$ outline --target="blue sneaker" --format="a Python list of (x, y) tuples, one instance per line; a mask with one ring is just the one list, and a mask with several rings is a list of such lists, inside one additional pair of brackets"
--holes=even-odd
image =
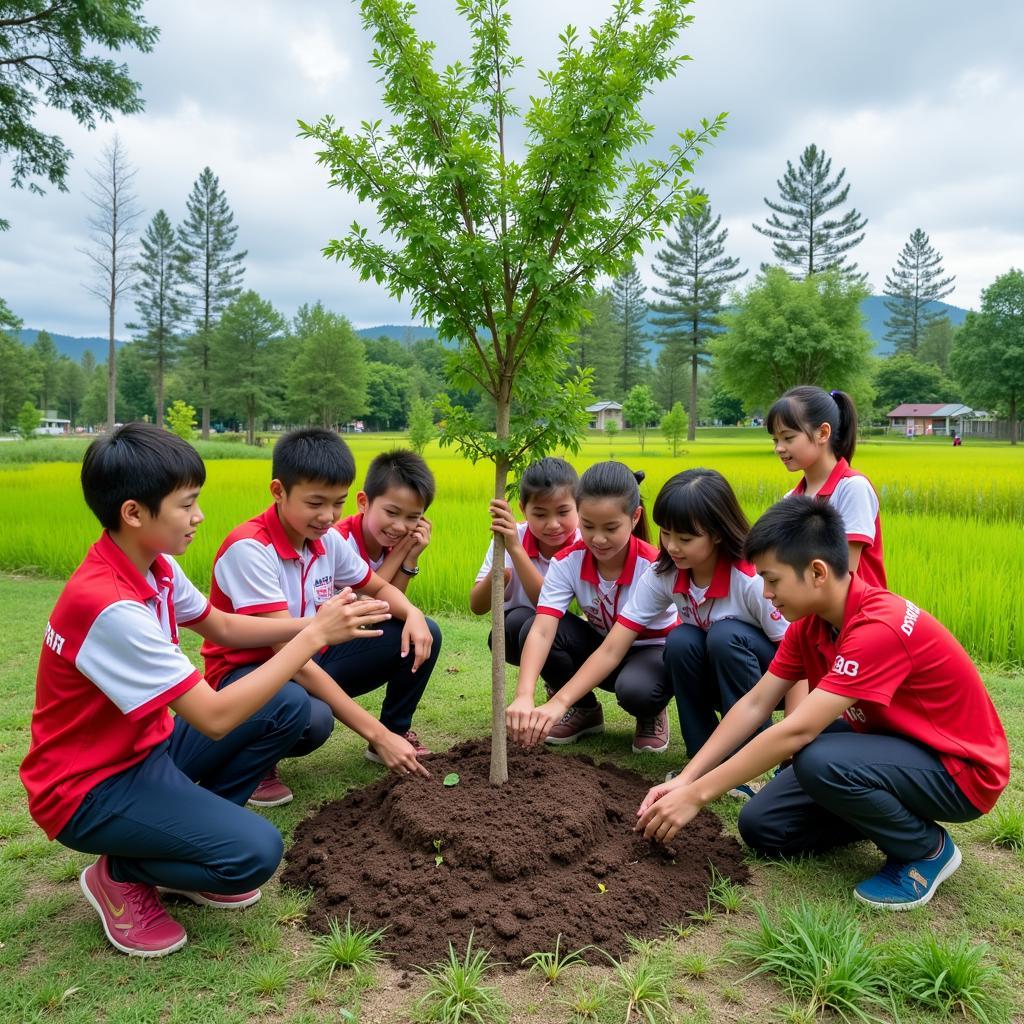
[(930, 901), (939, 884), (954, 873), (962, 862), (961, 852), (944, 829), (940, 829), (942, 834), (941, 845), (937, 853), (931, 857), (909, 862), (900, 862), (889, 859), (877, 874), (854, 887), (854, 895), (860, 901), (875, 907), (897, 911), (912, 909), (923, 905)]

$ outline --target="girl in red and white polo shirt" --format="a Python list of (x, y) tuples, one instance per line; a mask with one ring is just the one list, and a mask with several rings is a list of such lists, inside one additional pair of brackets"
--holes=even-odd
[(790, 472), (803, 472), (803, 478), (787, 496), (804, 494), (827, 502), (837, 509), (845, 525), (849, 546), (850, 568), (871, 586), (886, 587), (878, 497), (868, 478), (850, 468), (856, 446), (857, 418), (855, 406), (849, 395), (839, 390), (828, 392), (813, 386), (799, 386), (789, 390), (773, 404), (766, 418), (766, 428), (773, 438), (776, 453)]
[[(504, 630), (506, 662), (518, 667), (526, 640), (533, 622), (542, 585), (552, 560), (559, 550), (580, 540), (575, 492), (580, 479), (572, 465), (562, 458), (546, 457), (528, 465), (519, 480), (520, 507), (526, 520), (518, 523), (507, 501), (494, 499), (490, 502), (491, 532), (504, 536), (505, 550)], [(483, 615), (491, 611), (491, 572), (494, 548), (490, 545), (470, 593), (470, 609), (474, 614)]]
[[(644, 572), (656, 561), (658, 552), (647, 540), (647, 526), (638, 486), (644, 476), (615, 461), (594, 465), (583, 474), (576, 494), (582, 540), (558, 553), (550, 565), (540, 595), (536, 616), (523, 652), (516, 697), (507, 710), (507, 724), (514, 741), (530, 746), (543, 739), (550, 743), (570, 743), (584, 735), (603, 732), (603, 711), (592, 690), (597, 686), (615, 693), (620, 706), (638, 720), (632, 746), (635, 752), (662, 752), (668, 747), (669, 731), (666, 708), (673, 695), (663, 665), (664, 638), (678, 621), (674, 609), (667, 609), (633, 636), (627, 652), (600, 677), (583, 683), (574, 678), (612, 629)], [(535, 709), (533, 698), (536, 682), (542, 674), (547, 684), (549, 700)], [(575, 597), (585, 618), (565, 615)]]

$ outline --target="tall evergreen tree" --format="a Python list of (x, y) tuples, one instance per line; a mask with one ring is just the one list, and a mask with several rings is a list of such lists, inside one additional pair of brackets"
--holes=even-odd
[(896, 264), (885, 280), (885, 305), (891, 315), (885, 322), (887, 328), (886, 339), (893, 342), (896, 351), (916, 355), (927, 327), (945, 316), (942, 310), (927, 308), (952, 292), (955, 276), (943, 277), (942, 257), (930, 244), (929, 236), (918, 227), (911, 234), (899, 256)]
[(863, 240), (867, 220), (854, 208), (834, 219), (828, 216), (847, 201), (850, 184), (844, 184), (845, 167), (830, 181), (831, 161), (813, 142), (802, 152), (798, 169), (788, 161), (785, 176), (777, 182), (781, 201), (774, 202), (765, 197), (764, 202), (772, 212), (764, 226), (753, 224), (755, 230), (773, 240), (773, 252), (777, 261), (799, 279), (837, 266), (845, 273), (865, 281), (866, 275), (856, 275), (857, 264), (846, 264), (846, 254)]
[(686, 364), (685, 356), (680, 349), (662, 345), (657, 356), (652, 384), (652, 392), (654, 399), (661, 408), (671, 409), (674, 404), (687, 398), (689, 369)]
[(68, 418), (73, 426), (77, 423), (80, 407), (86, 391), (87, 377), (82, 365), (65, 356), (59, 359), (56, 392), (57, 409)]
[(721, 329), (720, 315), (723, 297), (730, 285), (746, 275), (747, 270), (737, 270), (739, 259), (724, 255), (728, 229), (719, 229), (721, 216), (712, 217), (710, 204), (706, 202), (701, 208), (690, 212), (677, 223), (676, 239), (667, 239), (664, 249), (657, 253), (653, 269), (665, 284), (653, 290), (665, 300), (651, 305), (655, 315), (652, 319), (658, 329), (657, 341), (678, 352), (680, 362), (688, 360), (690, 372), (688, 415), (688, 440), (694, 440), (697, 417), (697, 387), (699, 366), (711, 364), (707, 341)]
[(141, 332), (134, 344), (151, 371), (156, 393), (156, 424), (162, 427), (164, 422), (164, 391), (165, 373), (174, 363), (180, 351), (180, 340), (177, 333), (186, 313), (185, 303), (181, 293), (181, 264), (175, 231), (164, 210), (157, 210), (141, 240), (141, 257), (137, 265), (139, 280), (135, 286), (135, 303), (139, 321), (128, 328)]
[(179, 229), (181, 270), (195, 330), (187, 345), (189, 367), (196, 383), (202, 406), (201, 435), (204, 440), (209, 438), (211, 394), (211, 349), (218, 320), (226, 306), (240, 294), (246, 251), (233, 252), (238, 230), (231, 210), (217, 178), (209, 167), (205, 167), (194, 184), (187, 203), (186, 219)]
[(93, 187), (87, 198), (93, 207), (93, 212), (89, 219), (91, 246), (83, 251), (94, 264), (94, 283), (86, 286), (88, 291), (101, 300), (107, 311), (108, 342), (107, 423), (109, 428), (116, 421), (117, 383), (117, 368), (115, 330), (117, 307), (120, 296), (131, 287), (136, 273), (135, 254), (135, 221), (140, 213), (132, 184), (136, 171), (130, 164), (119, 137), (115, 135), (113, 140), (104, 150), (98, 170), (89, 174)]
[(31, 348), (32, 355), (36, 362), (38, 377), (38, 407), (44, 414), (53, 407), (49, 404), (55, 401), (60, 371), (60, 357), (51, 335), (44, 330), (40, 330)]
[(612, 299), (609, 289), (604, 289), (584, 299), (581, 306), (584, 314), (580, 321), (570, 353), (569, 372), (589, 368), (592, 372), (591, 390), (596, 399), (612, 399), (618, 390), (618, 365), (616, 357), (616, 330), (613, 322)]
[(616, 398), (622, 400), (634, 385), (642, 382), (648, 352), (645, 331), (648, 306), (646, 299), (646, 290), (634, 260), (631, 260), (625, 272), (614, 280), (611, 289), (611, 310), (614, 329), (615, 373)]

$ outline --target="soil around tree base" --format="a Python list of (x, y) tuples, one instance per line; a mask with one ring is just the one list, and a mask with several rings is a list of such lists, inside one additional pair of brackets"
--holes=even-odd
[[(712, 869), (740, 884), (749, 878), (739, 843), (722, 833), (718, 817), (705, 810), (667, 848), (649, 843), (632, 831), (636, 810), (650, 783), (634, 773), (581, 756), (568, 756), (545, 749), (509, 751), (509, 782), (500, 788), (489, 785), (490, 740), (468, 741), (426, 760), (433, 778), (390, 777), (323, 807), (297, 827), (282, 882), (315, 893), (307, 921), (315, 931), (326, 932), (333, 917), (371, 928), (388, 927), (382, 944), (396, 967), (427, 966), (446, 956), (449, 941), (463, 954), (472, 931), (474, 948), (492, 949), (494, 959), (514, 969), (532, 952), (553, 950), (559, 933), (563, 952), (594, 945), (617, 957), (629, 950), (624, 936), (651, 937), (705, 907)], [(442, 782), (449, 773), (459, 773), (459, 784), (446, 788)], [(592, 949), (586, 959), (602, 959)]]

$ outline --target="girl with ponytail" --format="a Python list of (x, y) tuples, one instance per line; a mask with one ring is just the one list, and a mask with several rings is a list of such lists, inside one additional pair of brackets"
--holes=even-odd
[(872, 586), (886, 588), (878, 497), (869, 480), (851, 468), (856, 445), (857, 419), (855, 406), (849, 395), (839, 389), (828, 392), (814, 386), (799, 386), (789, 390), (773, 404), (766, 418), (766, 427), (774, 442), (776, 453), (790, 472), (802, 472), (803, 477), (789, 495), (804, 494), (832, 504), (842, 517), (847, 533), (851, 569)]
[[(545, 577), (537, 605), (537, 613), (523, 649), (516, 697), (507, 710), (506, 720), (512, 740), (528, 746), (541, 741), (556, 744), (571, 743), (588, 734), (604, 732), (603, 711), (593, 691), (598, 687), (614, 692), (620, 706), (637, 720), (632, 747), (634, 752), (665, 752), (670, 741), (666, 708), (674, 694), (663, 663), (665, 637), (678, 621), (674, 606), (668, 606), (641, 629), (631, 633), (630, 642), (610, 659), (602, 642), (613, 631), (643, 574), (658, 561), (658, 550), (647, 542), (647, 521), (638, 486), (644, 474), (632, 472), (620, 462), (603, 462), (590, 467), (582, 476), (576, 494), (581, 540), (556, 554)], [(549, 700), (537, 708), (534, 704), (535, 686), (543, 675)], [(575, 598), (585, 618), (566, 614)]]

